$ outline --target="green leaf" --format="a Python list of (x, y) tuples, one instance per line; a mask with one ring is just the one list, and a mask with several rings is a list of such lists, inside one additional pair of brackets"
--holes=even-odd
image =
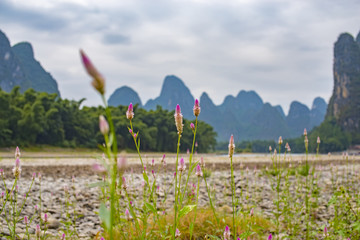
[(152, 204), (151, 204), (147, 202), (145, 202), (145, 205), (147, 209), (155, 214), (157, 213), (157, 211)]
[(179, 212), (179, 219), (187, 214), (193, 210), (196, 206), (197, 205), (187, 205), (183, 207)]
[(148, 177), (145, 171), (143, 173), (143, 177), (147, 184), (148, 184)]
[(110, 221), (111, 215), (110, 217), (110, 212), (106, 207), (104, 203), (102, 203), (100, 207), (100, 209), (99, 213), (101, 221), (105, 224), (105, 227), (108, 232), (109, 232), (110, 226)]

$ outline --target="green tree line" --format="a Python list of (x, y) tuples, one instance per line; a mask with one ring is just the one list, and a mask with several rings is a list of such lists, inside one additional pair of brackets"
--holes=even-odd
[[(103, 137), (99, 131), (99, 115), (104, 114), (104, 107), (94, 107), (82, 106), (84, 99), (77, 101), (59, 98), (56, 94), (41, 93), (30, 89), (21, 94), (17, 86), (10, 93), (0, 90), (0, 147), (4, 147), (17, 145), (22, 146), (30, 146), (42, 144), (63, 147), (82, 147), (93, 148), (103, 143)], [(133, 124), (135, 132), (139, 131), (141, 142), (140, 148), (144, 151), (172, 152), (176, 151), (177, 136), (176, 129), (174, 122), (174, 112), (165, 110), (159, 107), (155, 110), (147, 111), (136, 106), (134, 107), (135, 117), (133, 120)], [(111, 107), (111, 110), (118, 139), (118, 147), (121, 149), (135, 149), (133, 141), (128, 131), (129, 123), (125, 115), (128, 106), (120, 106), (118, 107)], [(200, 120), (198, 124), (197, 139), (198, 144), (197, 151), (202, 152), (207, 152), (213, 150), (216, 144), (216, 134), (211, 126)], [(189, 126), (191, 121), (184, 119), (184, 132), (182, 137), (181, 152), (191, 148), (193, 133)]]

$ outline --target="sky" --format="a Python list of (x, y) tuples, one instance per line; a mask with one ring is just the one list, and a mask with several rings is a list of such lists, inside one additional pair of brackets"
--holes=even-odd
[(83, 49), (106, 79), (106, 94), (108, 98), (116, 88), (126, 85), (138, 92), (143, 103), (159, 95), (165, 75), (176, 75), (182, 79), (195, 98), (199, 98), (203, 92), (207, 92), (216, 105), (221, 104), (226, 96), (230, 94), (236, 96), (240, 90), (255, 90), (265, 102), (269, 102), (273, 105), (281, 104), (286, 114), (292, 101), (297, 100), (311, 107), (313, 99), (318, 96), (328, 101), (332, 93), (333, 83), (332, 65), (333, 61), (333, 45), (341, 33), (346, 32), (356, 36), (360, 29), (360, 0), (354, 0), (213, 0), (71, 0), (0, 0), (0, 28), (8, 37), (12, 45), (22, 41), (32, 42), (36, 58), (42, 65), (57, 81), (62, 97), (77, 100), (86, 97), (86, 105), (101, 105), (101, 99), (93, 89), (80, 61), (79, 48)]

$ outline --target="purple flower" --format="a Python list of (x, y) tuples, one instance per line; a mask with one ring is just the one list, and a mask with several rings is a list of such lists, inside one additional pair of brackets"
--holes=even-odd
[(201, 108), (200, 108), (198, 99), (196, 99), (194, 104), (193, 111), (194, 114), (197, 118), (199, 116)]
[(80, 50), (80, 53), (82, 60), (84, 66), (89, 75), (93, 78), (92, 84), (95, 89), (102, 95), (105, 93), (105, 80), (102, 76), (97, 70), (91, 62), (87, 55), (85, 54), (83, 50)]
[(194, 123), (190, 123), (190, 128), (194, 131), (195, 130), (195, 126)]
[(179, 163), (178, 170), (181, 172), (185, 170), (186, 168), (186, 166), (183, 158), (181, 158)]
[(17, 145), (15, 152), (15, 158), (20, 158), (20, 154), (21, 156), (19, 148)]
[(35, 232), (37, 237), (39, 238), (41, 234), (41, 231), (40, 226), (38, 223), (36, 226), (36, 232)]
[(108, 134), (109, 130), (109, 125), (104, 116), (102, 115), (100, 115), (99, 118), (99, 126), (100, 132), (104, 135)]
[(26, 215), (24, 218), (24, 224), (27, 225), (28, 223), (28, 217)]
[(126, 209), (125, 212), (125, 217), (128, 221), (132, 219), (131, 218), (130, 213), (128, 209)]
[(106, 171), (106, 170), (103, 165), (96, 163), (92, 165), (92, 167), (95, 172), (102, 173), (102, 174), (107, 172)]
[(65, 240), (66, 235), (64, 234), (66, 233), (63, 233), (61, 239), (61, 240)]
[(233, 135), (231, 135), (229, 142), (229, 147), (228, 145), (229, 151), (229, 157), (231, 158), (233, 156), (235, 147)]
[(20, 160), (18, 157), (15, 162), (15, 166), (14, 166), (13, 170), (12, 170), (15, 177), (15, 178), (19, 178), (21, 174)]
[(134, 116), (133, 108), (133, 104), (131, 102), (128, 107), (128, 111), (127, 109), (126, 115), (127, 119), (132, 120)]
[(132, 132), (132, 129), (129, 129), (129, 133), (132, 134), (133, 130)]
[(196, 167), (196, 172), (195, 173), (198, 177), (202, 177), (203, 175), (201, 168), (202, 167), (198, 164)]
[(271, 233), (268, 237), (268, 240), (272, 240), (272, 235)]
[(181, 109), (178, 103), (175, 110), (174, 119), (175, 117), (175, 124), (179, 135), (181, 135), (183, 131), (183, 115), (181, 113)]
[(225, 228), (224, 235), (224, 239), (230, 240), (231, 235), (230, 230), (230, 229), (227, 225)]
[(180, 229), (176, 229), (175, 234), (175, 238), (176, 238), (180, 237), (181, 234), (179, 230)]
[(44, 222), (47, 223), (48, 221), (48, 216), (45, 212), (44, 217)]

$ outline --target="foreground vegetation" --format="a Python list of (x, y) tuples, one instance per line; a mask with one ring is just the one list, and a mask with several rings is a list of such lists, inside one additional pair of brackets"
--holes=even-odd
[[(291, 152), (290, 145), (280, 137), (277, 143), (268, 147), (273, 166), (261, 170), (261, 174), (266, 177), (271, 186), (274, 210), (270, 220), (256, 213), (256, 200), (249, 204), (243, 204), (252, 197), (247, 194), (245, 186), (239, 192), (235, 180), (242, 171), (234, 171), (233, 155), (235, 151), (234, 137), (230, 136), (228, 147), (230, 177), (224, 185), (224, 189), (228, 191), (231, 198), (229, 211), (217, 208), (208, 182), (210, 175), (202, 158), (198, 159), (194, 153), (202, 126), (197, 122), (200, 111), (200, 104), (196, 99), (193, 110), (196, 121), (184, 126), (181, 108), (177, 105), (174, 115), (176, 132), (168, 135), (174, 135), (177, 153), (175, 169), (166, 172), (165, 155), (158, 168), (154, 168), (154, 163), (145, 166), (142, 158), (140, 145), (148, 144), (145, 139), (141, 122), (136, 122), (135, 118), (141, 118), (141, 112), (134, 113), (134, 109), (131, 103), (124, 114), (127, 120), (124, 134), (120, 134), (113, 120), (112, 109), (108, 107), (104, 97), (105, 89), (105, 81), (92, 64), (85, 54), (81, 52), (82, 59), (86, 69), (92, 78), (94, 88), (99, 92), (104, 104), (105, 117), (100, 114), (99, 121), (100, 134), (104, 137), (104, 144), (99, 146), (104, 151), (104, 157), (94, 169), (103, 176), (102, 180), (91, 185), (99, 188), (101, 204), (98, 212), (105, 232), (97, 234), (96, 238), (107, 239), (200, 239), (204, 238), (229, 240), (254, 239), (360, 239), (360, 211), (359, 192), (354, 182), (359, 180), (359, 175), (348, 166), (349, 157), (344, 155), (347, 164), (342, 175), (332, 172), (332, 196), (329, 204), (333, 212), (325, 224), (319, 225), (317, 218), (319, 199), (324, 190), (319, 187), (318, 183), (321, 176), (321, 170), (310, 164), (308, 160), (309, 146), (314, 145), (318, 154), (322, 142), (318, 136), (315, 141), (309, 138), (304, 130), (303, 143), (306, 155), (303, 163), (291, 163), (288, 157)], [(6, 186), (4, 171), (0, 170), (4, 185), (2, 194), (0, 216), (6, 220), (10, 240), (19, 238), (16, 226), (19, 222), (24, 222), (26, 227), (25, 238), (47, 239), (48, 217), (41, 209), (41, 187), (39, 193), (39, 208), (36, 207), (32, 216), (23, 216), (22, 210), (36, 178), (35, 174), (29, 184), (29, 190), (19, 202), (17, 185), (21, 175), (20, 151), (17, 147), (15, 154), (14, 178), (12, 186)], [(129, 176), (123, 173), (127, 165), (124, 159), (118, 157), (119, 135), (129, 137), (137, 152), (142, 166), (143, 189), (140, 203), (135, 203), (135, 197), (129, 193)], [(75, 223), (78, 217), (74, 211), (73, 215), (69, 213), (59, 236), (60, 239), (76, 239), (78, 235)], [(180, 154), (180, 147), (185, 140), (186, 133), (193, 138), (188, 144), (190, 149), (189, 162), (185, 163)], [(204, 185), (209, 201), (207, 209), (198, 209), (200, 185)], [(171, 175), (170, 182), (163, 183), (159, 182), (158, 174)], [(163, 204), (170, 196), (173, 204), (172, 209), (166, 209)], [(161, 184), (167, 187), (164, 196), (160, 198), (158, 192)], [(36, 222), (35, 234), (30, 234), (29, 229)], [(37, 175), (38, 183), (41, 185), (41, 175)], [(195, 182), (191, 187), (188, 183), (190, 179)], [(70, 208), (74, 205), (67, 200)]]

